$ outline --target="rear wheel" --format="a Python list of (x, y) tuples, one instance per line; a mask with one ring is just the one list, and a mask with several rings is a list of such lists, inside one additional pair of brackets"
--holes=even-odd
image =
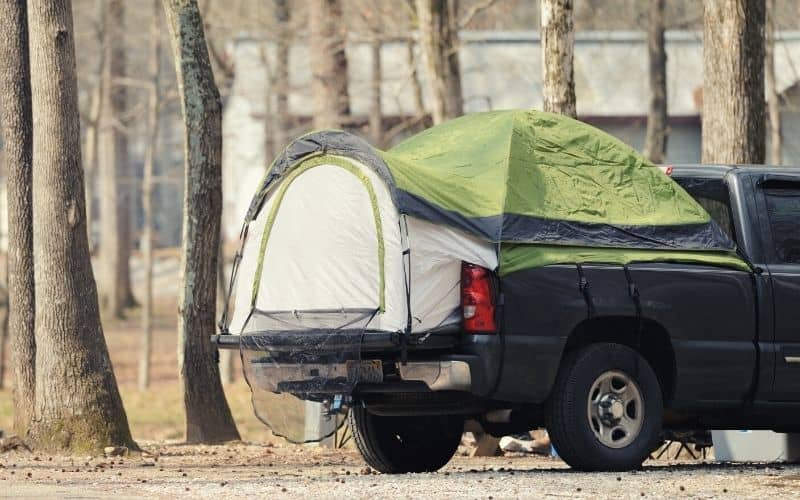
[(464, 429), (464, 418), (459, 416), (380, 416), (369, 413), (365, 408), (357, 406), (350, 410), (349, 421), (357, 447), (365, 461), (380, 473), (434, 472), (447, 464), (457, 450)]
[(566, 357), (546, 409), (547, 428), (556, 451), (572, 468), (590, 471), (605, 470), (618, 471), (638, 468), (653, 449), (659, 438), (663, 417), (662, 393), (655, 373), (645, 359), (632, 349), (618, 344), (601, 343), (590, 345)]

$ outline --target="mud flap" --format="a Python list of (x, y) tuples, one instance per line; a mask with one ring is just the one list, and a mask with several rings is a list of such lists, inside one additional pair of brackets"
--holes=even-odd
[(255, 414), (274, 434), (294, 443), (318, 442), (330, 437), (344, 424), (353, 389), (362, 377), (362, 373), (375, 370), (362, 367), (361, 348), (365, 330), (377, 311), (370, 310), (266, 312), (256, 310), (250, 315), (241, 338), (240, 347), (244, 375), (252, 391), (252, 401)]

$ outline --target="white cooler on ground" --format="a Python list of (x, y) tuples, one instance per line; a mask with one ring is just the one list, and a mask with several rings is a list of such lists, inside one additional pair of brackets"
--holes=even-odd
[(800, 462), (800, 434), (786, 434), (769, 431), (733, 430), (712, 431), (715, 457), (717, 461), (728, 462)]

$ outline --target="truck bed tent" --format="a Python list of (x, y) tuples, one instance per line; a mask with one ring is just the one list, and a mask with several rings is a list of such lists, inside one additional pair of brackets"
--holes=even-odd
[[(465, 116), (422, 132), (386, 152), (375, 149), (360, 138), (341, 131), (318, 131), (296, 139), (276, 158), (253, 198), (244, 225), (239, 263), (233, 278), (233, 316), (223, 319), (223, 332), (259, 339), (262, 333), (317, 330), (380, 331), (407, 334), (430, 331), (459, 322), (460, 274), (462, 260), (494, 270), (502, 276), (517, 270), (549, 264), (589, 262), (684, 261), (745, 268), (730, 240), (692, 198), (660, 170), (618, 140), (583, 123), (562, 116), (534, 111), (499, 111)], [(280, 392), (280, 388), (266, 384), (269, 391)], [(357, 349), (344, 357), (358, 358)]]
[(467, 261), (506, 273), (538, 265), (579, 262), (689, 261), (741, 268), (744, 264), (735, 254), (734, 245), (689, 194), (628, 146), (586, 124), (558, 115), (534, 111), (501, 111), (468, 115), (420, 133), (387, 152), (378, 151), (359, 138), (340, 131), (318, 131), (295, 140), (277, 158), (256, 193), (247, 214), (229, 332), (236, 334), (259, 329), (251, 311), (304, 311), (366, 309), (379, 311), (372, 326), (389, 331), (404, 331), (411, 315), (413, 331), (424, 331), (446, 322), (457, 305), (460, 261)]

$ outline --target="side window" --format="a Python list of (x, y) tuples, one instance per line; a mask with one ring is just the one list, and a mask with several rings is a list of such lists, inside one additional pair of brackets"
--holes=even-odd
[(795, 185), (789, 188), (767, 188), (763, 190), (767, 210), (767, 214), (774, 247), (774, 255), (771, 263), (800, 263), (800, 185)]

